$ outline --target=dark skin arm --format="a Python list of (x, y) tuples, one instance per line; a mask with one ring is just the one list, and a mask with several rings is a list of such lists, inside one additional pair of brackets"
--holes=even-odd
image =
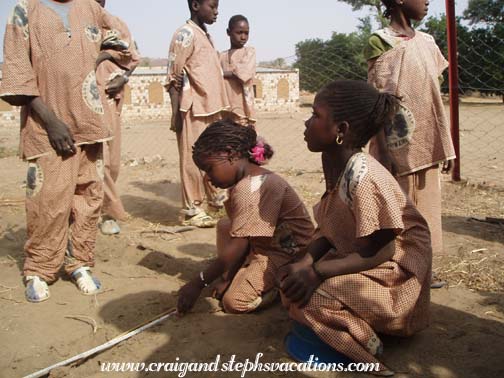
[[(217, 259), (212, 262), (208, 268), (203, 271), (203, 275), (206, 283), (209, 284), (221, 276), (226, 272), (229, 272), (229, 277), (233, 277), (236, 273), (239, 267), (237, 263), (243, 260), (249, 249), (249, 242), (247, 238), (232, 238)], [(181, 316), (191, 310), (205, 286), (198, 275), (182, 287), (179, 291), (177, 310)]]
[(39, 97), (16, 95), (14, 96), (7, 96), (3, 97), (3, 100), (14, 106), (30, 106), (35, 115), (40, 119), (42, 125), (47, 132), (50, 144), (59, 156), (74, 154), (76, 150), (72, 134), (68, 126), (59, 119), (56, 116), (45, 104)]
[(95, 69), (104, 61), (109, 60), (113, 60), (113, 59), (112, 55), (105, 51), (101, 51), (99, 54), (95, 63)]
[[(309, 301), (314, 292), (323, 281), (332, 277), (361, 272), (371, 269), (384, 263), (392, 258), (395, 252), (395, 234), (393, 230), (380, 230), (367, 237), (359, 239), (355, 246), (356, 252), (348, 255), (340, 259), (334, 259), (318, 262), (310, 256), (306, 256), (301, 263), (292, 264), (288, 267), (287, 274), (281, 284), (281, 289), (285, 295), (291, 302), (295, 303), (300, 307), (304, 307)], [(310, 258), (313, 262), (310, 264)]]
[(167, 85), (167, 91), (169, 92), (171, 103), (172, 111), (171, 126), (171, 130), (176, 131), (180, 131), (182, 127), (182, 118), (179, 110), (180, 102), (180, 93), (183, 87), (183, 81), (184, 77), (183, 73), (176, 76), (176, 80)]
[(453, 160), (448, 160), (444, 162), (443, 163), (441, 172), (444, 174), (449, 174), (451, 171), (453, 167)]
[(42, 122), (41, 123), (47, 132), (50, 144), (59, 156), (74, 154), (76, 151), (76, 147), (69, 127), (59, 119), (56, 116), (44, 103), (39, 96), (31, 99), (30, 105), (32, 110)]
[(119, 93), (123, 90), (124, 86), (128, 81), (127, 79), (129, 78), (134, 71), (135, 68), (133, 68), (122, 74), (124, 75), (117, 76), (107, 84), (105, 91), (107, 95), (111, 98), (113, 98)]
[(172, 110), (171, 125), (171, 130), (178, 132), (182, 129), (182, 116), (179, 110), (180, 102), (180, 92), (173, 86), (169, 88), (169, 92), (171, 103)]

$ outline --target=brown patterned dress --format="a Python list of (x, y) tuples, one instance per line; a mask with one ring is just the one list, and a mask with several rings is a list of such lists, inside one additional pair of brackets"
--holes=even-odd
[(291, 317), (313, 329), (319, 337), (335, 349), (357, 362), (379, 362), (377, 356), (383, 347), (377, 333), (408, 336), (426, 327), (429, 321), (430, 279), (432, 253), (429, 233), (426, 222), (403, 192), (391, 174), (372, 157), (364, 153), (357, 153), (349, 161), (338, 185), (332, 190), (325, 193), (316, 209), (316, 220), (318, 224), (315, 239), (325, 237), (334, 247), (321, 260), (337, 259), (356, 252), (355, 245), (358, 239), (368, 236), (379, 230), (392, 229), (397, 235), (395, 242), (395, 254), (391, 260), (372, 269), (358, 273), (333, 277), (324, 281), (315, 292), (307, 306), (303, 308), (287, 303)]
[(299, 197), (286, 181), (275, 173), (269, 172), (259, 176), (246, 176), (229, 191), (229, 198), (225, 204), (227, 213), (231, 223), (230, 237), (249, 238), (250, 250), (245, 263), (235, 276), (222, 301), (225, 309), (229, 312), (251, 312), (261, 305), (263, 295), (275, 288), (278, 269), (303, 253), (314, 231), (313, 225), (306, 209)]

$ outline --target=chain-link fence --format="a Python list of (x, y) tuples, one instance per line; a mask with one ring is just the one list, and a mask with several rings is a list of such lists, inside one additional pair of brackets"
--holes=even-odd
[[(466, 28), (460, 30), (459, 41), (460, 129), (460, 153), (462, 178), (475, 182), (504, 186), (504, 156), (499, 146), (504, 140), (504, 111), (503, 94), (504, 40), (487, 33), (471, 32)], [(370, 33), (358, 32), (350, 34), (334, 34), (330, 40), (309, 40), (298, 44), (295, 56), (277, 60), (282, 64), (275, 69), (279, 72), (294, 68), (299, 72), (299, 91), (295, 90), (289, 94), (291, 100), (300, 102), (295, 112), (291, 109), (282, 111), (281, 104), (275, 112), (259, 112), (257, 129), (276, 150), (276, 156), (271, 163), (271, 168), (280, 171), (320, 171), (320, 157), (307, 150), (303, 138), (304, 120), (310, 116), (310, 107), (316, 91), (325, 84), (335, 79), (347, 79), (366, 80), (367, 67), (363, 52)], [(152, 159), (157, 155), (175, 163), (178, 157), (174, 134), (168, 128), (168, 120), (160, 123), (136, 122), (124, 129), (124, 158), (134, 164), (139, 160)], [(448, 76), (446, 72), (442, 88), (446, 102), (446, 113), (449, 114), (448, 93)], [(446, 50), (446, 40), (443, 34), (432, 33), (438, 42), (442, 50)], [(261, 96), (276, 96), (277, 92), (271, 91)]]

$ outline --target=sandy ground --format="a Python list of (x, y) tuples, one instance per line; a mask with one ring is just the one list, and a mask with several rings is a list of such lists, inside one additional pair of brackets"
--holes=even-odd
[[(174, 307), (178, 288), (200, 270), (215, 253), (215, 235), (213, 230), (192, 231), (175, 238), (170, 234), (144, 233), (177, 223), (179, 200), (179, 186), (174, 138), (163, 125), (153, 124), (127, 127), (124, 148), (125, 163), (120, 179), (120, 186), (126, 209), (133, 217), (119, 236), (109, 237), (99, 236), (96, 251), (97, 265), (94, 271), (103, 282), (105, 291), (95, 297), (81, 296), (69, 280), (63, 278), (51, 286), (51, 300), (35, 305), (26, 303), (20, 273), (23, 258), (22, 249), (26, 231), (22, 201), (5, 204), (5, 199), (22, 200), (26, 165), (13, 157), (0, 159), (0, 197), (3, 201), (0, 210), (0, 304), (0, 377), (21, 377), (96, 346)], [(384, 362), (397, 372), (396, 377), (485, 378), (504, 376), (504, 226), (481, 221), (487, 217), (504, 218), (503, 189), (443, 182), (445, 255), (434, 259), (434, 267), (439, 276), (448, 280), (450, 287), (432, 291), (432, 322), (429, 328), (410, 339), (385, 338)], [(53, 371), (50, 377), (99, 377), (114, 376), (137, 377), (176, 377), (175, 373), (156, 374), (143, 372), (116, 374), (100, 372), (100, 365), (106, 362), (174, 362), (177, 357), (182, 361), (212, 362), (219, 353), (224, 361), (236, 353), (238, 360), (253, 359), (259, 351), (264, 353), (263, 361), (287, 361), (282, 344), (291, 324), (279, 304), (258, 314), (237, 316), (222, 313), (216, 301), (206, 291), (191, 314), (181, 319), (171, 319), (101, 354), (73, 366)], [(302, 144), (292, 142), (302, 129), (299, 125), (301, 114), (280, 119), (264, 118), (272, 125), (290, 127), (291, 132), (278, 133), (273, 127), (261, 130), (277, 149), (278, 155), (270, 167), (282, 173), (311, 207), (324, 190), (320, 181), (319, 156), (305, 153)], [(356, 377), (361, 375), (254, 373), (248, 373), (247, 377), (297, 376)], [(188, 377), (239, 377), (238, 373), (192, 373)], [(77, 320), (72, 316), (92, 318), (97, 325), (96, 333), (89, 322)], [(169, 153), (141, 153), (155, 151), (160, 146)]]

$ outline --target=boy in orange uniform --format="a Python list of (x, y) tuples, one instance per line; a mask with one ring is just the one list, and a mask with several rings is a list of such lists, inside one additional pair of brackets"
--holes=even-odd
[(19, 0), (7, 22), (4, 44), (3, 80), (0, 89), (0, 98), (13, 105), (22, 106), (20, 153), (22, 158), (28, 161), (26, 212), (28, 240), (25, 245), (25, 260), (23, 272), (26, 284), (25, 294), (28, 301), (40, 302), (50, 298), (48, 283), (54, 282), (61, 266), (70, 274), (82, 293), (88, 295), (96, 293), (101, 285), (89, 272), (94, 263), (94, 251), (98, 219), (103, 198), (102, 177), (103, 173), (102, 142), (111, 139), (111, 132), (104, 124), (104, 108), (96, 81), (95, 66), (104, 34), (110, 29), (110, 16), (93, 0), (62, 0), (58, 1), (40, 0)]
[(171, 128), (176, 132), (179, 152), (182, 193), (182, 213), (184, 217), (183, 224), (201, 227), (215, 227), (216, 221), (203, 210), (202, 205), (206, 193), (208, 204), (218, 208), (222, 207), (225, 195), (203, 180), (203, 176), (192, 160), (192, 146), (199, 136), (208, 125), (222, 118), (223, 111), (229, 108), (222, 72), (220, 65), (218, 54), (213, 45), (205, 25), (213, 24), (217, 20), (219, 0), (188, 0), (189, 7), (191, 12), (191, 19), (175, 32), (170, 46), (168, 67), (167, 88), (170, 94), (172, 105), (172, 123)]
[(256, 56), (255, 49), (249, 46), (245, 46), (249, 38), (249, 24), (247, 18), (241, 15), (234, 15), (229, 21), (227, 32), (230, 38), (231, 48), (228, 50), (220, 53), (220, 58), (221, 64), (224, 74), (226, 89), (231, 108), (232, 119), (242, 125), (251, 125), (255, 124), (253, 80), (256, 72)]

